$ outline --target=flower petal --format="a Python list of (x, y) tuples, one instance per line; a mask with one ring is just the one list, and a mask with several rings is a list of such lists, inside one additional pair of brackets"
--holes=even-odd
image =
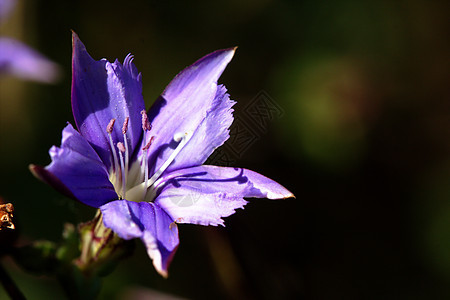
[(16, 40), (8, 38), (0, 38), (0, 73), (13, 75), (23, 79), (37, 81), (45, 83), (51, 83), (56, 81), (60, 74), (59, 67), (53, 62), (49, 60), (39, 53), (28, 46)]
[(219, 85), (217, 91), (216, 95), (211, 107), (208, 111), (205, 117), (195, 132), (193, 136), (182, 150), (176, 157), (175, 161), (170, 166), (167, 170), (167, 172), (173, 170), (202, 165), (216, 148), (220, 147), (229, 137), (229, 128), (233, 121), (233, 110), (231, 107), (236, 103), (230, 99), (226, 89), (223, 85)]
[(228, 49), (216, 51), (204, 57), (177, 75), (167, 87), (161, 96), (152, 107), (149, 112), (149, 119), (153, 127), (151, 134), (154, 138), (151, 148), (152, 149), (149, 163), (151, 174), (158, 170), (167, 159), (177, 145), (173, 140), (174, 134), (194, 133), (203, 121), (212, 105), (214, 100), (218, 94), (217, 81), (227, 65), (233, 57), (235, 49), (232, 48)]
[(95, 207), (99, 207), (108, 202), (118, 198), (113, 186), (109, 180), (107, 170), (98, 156), (87, 141), (69, 124), (64, 128), (62, 140), (61, 148), (53, 146), (50, 150), (50, 155), (53, 161), (45, 169), (34, 166), (31, 167), (34, 174), (66, 195), (74, 198), (88, 205)]
[(175, 171), (167, 175), (162, 179), (161, 192), (154, 202), (160, 206), (174, 219), (179, 223), (189, 223), (205, 225), (223, 225), (223, 221), (220, 217), (225, 217), (234, 213), (236, 208), (242, 208), (247, 202), (242, 198), (250, 197), (276, 199), (293, 197), (293, 194), (276, 182), (264, 176), (252, 171), (246, 169), (210, 166), (206, 165)]
[(177, 248), (179, 243), (177, 227), (172, 218), (160, 207), (152, 203), (144, 202), (133, 202), (125, 200), (118, 200), (106, 204), (101, 207), (103, 215), (104, 225), (118, 234), (120, 238), (127, 239), (140, 238), (146, 247), (148, 254), (153, 261), (153, 265), (158, 272), (165, 277), (167, 277), (169, 265)]
[(111, 119), (116, 119), (116, 123), (113, 128), (112, 137), (114, 142), (123, 142), (122, 126), (126, 118), (129, 117), (127, 136), (130, 149), (134, 149), (141, 139), (142, 128), (140, 112), (145, 109), (142, 93), (141, 75), (132, 62), (133, 56), (126, 57), (123, 65), (116, 60), (113, 64), (104, 59), (96, 61), (88, 54), (85, 47), (74, 32), (73, 34), (72, 81), (72, 108), (75, 121), (80, 132), (91, 144), (108, 168), (112, 165), (109, 139), (106, 130)]

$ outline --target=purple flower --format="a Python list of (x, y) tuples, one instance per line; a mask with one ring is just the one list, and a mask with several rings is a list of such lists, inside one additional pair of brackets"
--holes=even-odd
[(49, 152), (53, 162), (46, 167), (30, 166), (33, 173), (66, 195), (101, 210), (104, 224), (124, 239), (141, 238), (158, 273), (166, 277), (169, 264), (179, 244), (177, 223), (187, 223), (205, 225), (223, 225), (222, 217), (227, 217), (246, 204), (244, 197), (277, 199), (293, 197), (292, 193), (274, 181), (248, 169), (202, 165), (215, 149), (223, 144), (229, 137), (229, 127), (233, 121), (232, 108), (235, 102), (230, 100), (224, 85), (217, 85), (217, 81), (234, 54), (234, 48), (216, 51), (202, 58), (176, 76), (146, 114), (141, 91), (141, 76), (132, 62), (133, 57), (129, 54), (122, 65), (119, 61), (111, 63), (104, 59), (96, 61), (91, 58), (77, 35), (73, 33), (73, 51), (72, 108), (78, 131), (69, 124), (64, 128), (61, 147), (52, 147)]
[[(7, 37), (0, 37), (0, 75), (5, 74), (13, 75), (23, 79), (37, 81), (45, 83), (51, 83), (56, 81), (59, 77), (60, 73), (59, 66), (28, 46), (21, 42)], [(2, 22), (12, 10), (15, 4), (15, 0), (0, 0), (0, 22)]]
[(59, 76), (59, 67), (53, 62), (49, 60), (41, 54), (19, 41), (10, 38), (0, 37), (0, 74), (9, 74), (23, 79), (36, 81), (46, 83), (51, 83), (56, 81)]

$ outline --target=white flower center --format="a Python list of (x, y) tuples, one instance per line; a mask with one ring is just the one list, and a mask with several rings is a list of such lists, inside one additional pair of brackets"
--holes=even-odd
[(113, 158), (113, 164), (111, 168), (109, 178), (115, 189), (120, 199), (124, 199), (137, 202), (144, 201), (150, 202), (154, 200), (159, 179), (163, 173), (170, 165), (188, 142), (192, 136), (192, 132), (177, 133), (173, 136), (173, 140), (179, 144), (176, 147), (167, 159), (149, 179), (148, 156), (148, 152), (154, 138), (153, 135), (149, 137), (147, 133), (151, 130), (151, 126), (148, 120), (146, 112), (142, 110), (143, 145), (145, 145), (142, 149), (142, 155), (129, 167), (129, 159), (130, 151), (127, 140), (127, 132), (129, 117), (126, 118), (122, 128), (123, 138), (123, 142), (118, 142), (114, 145), (112, 134), (115, 119), (111, 120), (107, 127), (111, 151)]

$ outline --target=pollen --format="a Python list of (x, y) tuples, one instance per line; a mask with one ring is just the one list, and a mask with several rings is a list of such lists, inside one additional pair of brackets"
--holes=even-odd
[(188, 142), (192, 136), (194, 132), (178, 132), (173, 135), (172, 139), (177, 145), (163, 163), (150, 175), (149, 160), (149, 149), (155, 140), (155, 136), (149, 134), (152, 127), (145, 110), (141, 110), (141, 116), (142, 128), (143, 132), (141, 148), (142, 156), (140, 160), (136, 162), (140, 170), (137, 174), (132, 169), (135, 164), (131, 165), (130, 156), (134, 149), (129, 149), (130, 143), (128, 133), (130, 117), (125, 117), (121, 129), (123, 140), (117, 133), (118, 127), (114, 132), (116, 119), (111, 119), (106, 127), (107, 136), (109, 140), (110, 150), (112, 157), (112, 166), (110, 175), (110, 179), (113, 184), (119, 199), (126, 199), (132, 201), (151, 201), (154, 197), (154, 190), (157, 182), (165, 171)]
[(141, 111), (142, 119), (142, 127), (144, 131), (150, 131), (152, 127), (149, 121), (148, 122), (148, 117), (146, 111), (144, 110)]
[(125, 153), (126, 151), (126, 149), (123, 143), (122, 142), (118, 142), (117, 144), (117, 148), (118, 148), (120, 152)]
[(153, 137), (152, 135), (147, 143), (142, 149), (144, 151), (148, 150), (152, 143), (154, 139), (154, 135)]
[(111, 119), (108, 125), (107, 126), (107, 130), (106, 128), (107, 133), (111, 134), (113, 130), (114, 122), (115, 124), (115, 119)]
[(126, 134), (128, 129), (129, 117), (126, 117), (126, 118), (123, 125), (122, 129), (122, 133), (125, 135)]

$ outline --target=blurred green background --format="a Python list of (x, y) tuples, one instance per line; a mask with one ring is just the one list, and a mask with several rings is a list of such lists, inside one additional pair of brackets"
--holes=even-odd
[[(8, 20), (0, 28), (0, 33), (23, 41), (61, 65), (63, 77), (57, 84), (47, 85), (0, 77), (0, 196), (15, 205), (21, 243), (37, 239), (59, 240), (65, 222), (81, 223), (93, 217), (95, 210), (64, 198), (30, 174), (27, 167), (29, 163), (49, 164), (48, 149), (60, 143), (61, 131), (67, 121), (74, 123), (70, 106), (71, 62), (71, 28), (78, 34), (94, 58), (122, 59), (130, 52), (135, 55), (135, 64), (143, 75), (143, 93), (148, 107), (180, 70), (211, 51), (236, 45), (240, 48), (219, 82), (226, 85), (232, 98), (238, 102), (235, 115), (253, 129), (253, 141), (234, 157), (236, 166), (250, 168), (278, 181), (292, 191), (298, 198), (279, 201), (256, 199), (227, 219), (225, 228), (179, 225), (181, 243), (166, 280), (157, 275), (141, 244), (136, 242), (136, 252), (104, 280), (100, 299), (129, 299), (132, 293), (152, 290), (192, 299), (444, 299), (450, 298), (450, 92), (449, 88), (450, 46), (448, 20), (449, 2), (417, 0), (403, 1), (310, 0), (190, 1), (90, 1), (21, 0)], [(26, 274), (5, 257), (3, 263), (29, 299), (60, 298), (63, 294), (57, 282), (49, 278)], [(259, 129), (243, 114), (261, 92), (280, 110)], [(0, 288), (0, 298), (7, 297)]]

